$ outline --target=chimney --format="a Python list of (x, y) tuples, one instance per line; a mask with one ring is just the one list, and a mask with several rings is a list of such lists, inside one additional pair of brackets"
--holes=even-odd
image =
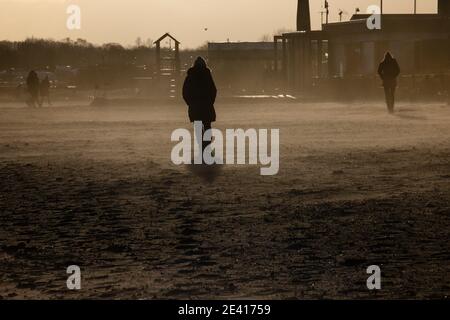
[(450, 17), (450, 0), (439, 0), (438, 3), (438, 14), (442, 16), (449, 17)]
[(297, 17), (297, 31), (311, 31), (311, 24), (310, 13), (309, 0), (298, 0)]

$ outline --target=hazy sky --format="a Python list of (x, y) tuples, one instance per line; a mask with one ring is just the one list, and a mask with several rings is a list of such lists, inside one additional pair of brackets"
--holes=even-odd
[[(82, 38), (94, 43), (117, 42), (125, 45), (134, 44), (136, 37), (156, 39), (165, 32), (170, 32), (182, 42), (182, 46), (192, 48), (209, 41), (257, 41), (265, 34), (271, 34), (280, 29), (295, 29), (295, 23), (297, 0), (70, 0), (0, 0), (0, 40), (22, 40), (30, 36), (58, 39), (67, 37)], [(335, 22), (338, 18), (338, 10), (342, 9), (350, 14), (343, 17), (347, 19), (357, 6), (364, 12), (370, 4), (378, 4), (380, 0), (329, 0), (331, 13), (330, 19)], [(81, 31), (69, 31), (66, 26), (67, 17), (66, 10), (69, 4), (80, 5), (82, 16)], [(414, 0), (384, 0), (385, 12), (412, 12)], [(323, 0), (310, 0), (313, 25), (316, 29), (320, 27), (320, 13)], [(420, 13), (436, 13), (436, 0), (417, 0)]]

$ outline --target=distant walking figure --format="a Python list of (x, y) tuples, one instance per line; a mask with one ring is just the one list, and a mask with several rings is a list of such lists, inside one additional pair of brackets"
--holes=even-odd
[[(202, 121), (203, 125), (203, 133), (209, 129), (211, 129), (211, 123), (217, 120), (214, 105), (217, 94), (217, 90), (209, 68), (208, 68), (204, 58), (198, 57), (195, 62), (192, 68), (189, 69), (183, 87), (183, 97), (189, 108), (189, 118), (191, 122), (198, 121)], [(203, 143), (203, 150), (208, 144)]]
[(400, 73), (400, 68), (397, 60), (393, 58), (390, 52), (386, 52), (384, 59), (380, 64), (378, 68), (378, 73), (382, 80), (385, 92), (387, 106), (390, 113), (394, 113), (395, 99), (395, 93), (397, 86), (397, 78)]
[(44, 80), (40, 83), (40, 95), (41, 99), (40, 104), (42, 105), (44, 102), (44, 98), (46, 98), (49, 106), (51, 105), (50, 96), (50, 82), (48, 76), (46, 76)]
[(40, 84), (39, 79), (36, 72), (34, 71), (30, 71), (27, 78), (26, 82), (27, 84), (27, 88), (30, 95), (30, 99), (27, 101), (28, 105), (32, 107), (36, 107), (39, 103), (39, 90)]

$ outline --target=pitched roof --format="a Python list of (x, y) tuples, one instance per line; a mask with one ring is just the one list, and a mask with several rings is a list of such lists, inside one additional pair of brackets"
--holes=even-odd
[(160, 42), (166, 38), (168, 37), (170, 38), (177, 43), (180, 44), (180, 42), (171, 35), (169, 33), (165, 33), (164, 35), (159, 38), (159, 39), (154, 42), (155, 44)]

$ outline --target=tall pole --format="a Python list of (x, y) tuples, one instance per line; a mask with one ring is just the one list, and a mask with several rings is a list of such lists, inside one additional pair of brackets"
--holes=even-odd
[(311, 31), (311, 26), (310, 9), (309, 0), (298, 0), (297, 17), (297, 31)]
[(417, 14), (417, 0), (414, 0), (414, 14)]
[(382, 2), (380, 4), (381, 14), (383, 14), (383, 0), (379, 0)]

